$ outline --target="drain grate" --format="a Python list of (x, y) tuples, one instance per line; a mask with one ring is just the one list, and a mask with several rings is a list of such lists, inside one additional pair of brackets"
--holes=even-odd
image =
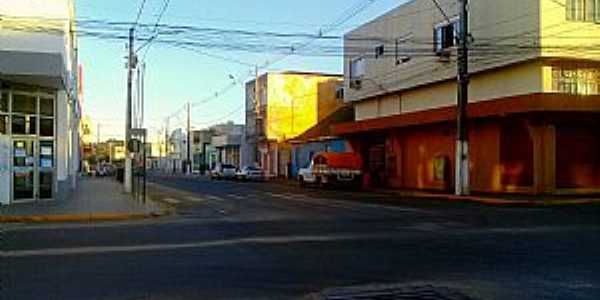
[(430, 285), (422, 286), (377, 286), (357, 287), (334, 289), (327, 290), (320, 293), (309, 296), (307, 300), (475, 300), (457, 291), (444, 287), (437, 287)]

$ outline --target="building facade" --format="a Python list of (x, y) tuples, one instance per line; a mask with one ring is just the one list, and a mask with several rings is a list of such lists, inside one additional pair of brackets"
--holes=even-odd
[(315, 73), (287, 72), (267, 73), (257, 79), (246, 84), (246, 127), (245, 138), (247, 146), (242, 156), (244, 165), (259, 165), (269, 177), (276, 177), (288, 174), (287, 169), (291, 162), (291, 149), (286, 142), (300, 135), (334, 112), (343, 104), (338, 94), (338, 89), (342, 82), (342, 77), (338, 75)]
[(22, 1), (12, 0), (3, 2), (0, 8), (0, 106), (0, 203), (7, 204), (15, 202), (60, 199), (68, 197), (70, 191), (76, 187), (78, 171), (80, 167), (79, 122), (81, 111), (79, 99), (79, 72), (77, 54), (77, 39), (75, 35), (75, 16), (73, 2), (69, 0), (58, 0), (48, 1), (42, 0)]
[(198, 130), (192, 131), (192, 172), (197, 173), (203, 173), (208, 170), (210, 165), (208, 152), (209, 154), (210, 147), (214, 133), (211, 129), (206, 129), (204, 130)]
[[(470, 187), (475, 192), (540, 194), (587, 193), (600, 191), (600, 95), (600, 54), (594, 47), (595, 40), (600, 34), (600, 3), (587, 0), (567, 0), (505, 1), (482, 0), (469, 2), (470, 85), (469, 92)], [(371, 185), (408, 189), (450, 191), (454, 186), (453, 172), (455, 157), (457, 87), (456, 82), (456, 36), (458, 28), (458, 5), (452, 0), (438, 1), (448, 19), (429, 0), (413, 0), (350, 32), (345, 37), (345, 71), (346, 101), (355, 107), (355, 121), (335, 126), (334, 133), (347, 137), (354, 151), (362, 155)]]

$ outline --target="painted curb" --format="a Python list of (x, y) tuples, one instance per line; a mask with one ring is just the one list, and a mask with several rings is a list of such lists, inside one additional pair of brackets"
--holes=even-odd
[(392, 191), (384, 191), (380, 193), (391, 195), (395, 195), (407, 198), (424, 198), (432, 200), (455, 202), (474, 203), (491, 206), (502, 206), (525, 207), (537, 207), (560, 206), (587, 205), (600, 204), (600, 199), (596, 198), (588, 198), (565, 200), (525, 200), (503, 199), (486, 197), (468, 196), (442, 195), (423, 193), (395, 193)]
[(18, 216), (0, 216), (0, 223), (58, 223), (81, 222), (91, 222), (114, 221), (139, 220), (162, 217), (171, 214), (170, 210), (161, 211), (146, 213), (103, 213), (81, 214), (48, 215)]

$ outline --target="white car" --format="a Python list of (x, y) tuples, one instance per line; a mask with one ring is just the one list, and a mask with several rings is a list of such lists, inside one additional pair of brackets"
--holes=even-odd
[(213, 179), (232, 179), (236, 178), (236, 173), (237, 169), (235, 166), (228, 164), (218, 164), (210, 173), (210, 178)]
[(244, 181), (260, 181), (264, 180), (264, 174), (262, 170), (262, 169), (255, 167), (251, 166), (247, 166), (239, 170), (236, 174), (236, 179)]

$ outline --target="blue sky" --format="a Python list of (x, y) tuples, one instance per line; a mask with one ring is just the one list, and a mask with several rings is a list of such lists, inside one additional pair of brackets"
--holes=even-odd
[[(306, 0), (300, 1), (278, 0), (235, 0), (225, 1), (171, 0), (161, 23), (252, 30), (267, 30), (285, 32), (298, 32), (317, 33), (320, 26), (330, 23), (350, 7), (366, 0)], [(246, 81), (250, 67), (204, 56), (193, 52), (154, 44), (145, 59), (147, 65), (146, 82), (146, 125), (154, 136), (164, 124), (164, 119), (188, 101), (197, 101), (211, 96), (231, 82), (228, 74), (233, 74), (241, 81)], [(124, 129), (124, 115), (126, 92), (125, 46), (124, 42), (80, 38), (80, 61), (84, 68), (84, 112), (101, 125), (101, 138), (122, 138)], [(239, 110), (244, 100), (244, 87), (240, 84), (222, 96), (194, 109), (192, 113), (193, 127), (198, 128), (206, 127), (218, 121), (230, 119), (243, 124), (243, 111)], [(117, 21), (133, 21), (137, 13), (141, 0), (76, 0), (78, 19), (101, 19)], [(316, 58), (291, 56), (271, 68), (336, 73), (342, 73), (342, 58)], [(330, 34), (340, 34), (401, 4), (404, 0), (379, 0)], [(209, 53), (238, 59), (247, 62), (260, 65), (279, 56), (271, 53), (257, 54), (206, 49)], [(146, 0), (145, 8), (140, 22), (153, 24), (163, 4), (164, 0)], [(171, 119), (171, 129), (184, 126), (185, 114)]]

